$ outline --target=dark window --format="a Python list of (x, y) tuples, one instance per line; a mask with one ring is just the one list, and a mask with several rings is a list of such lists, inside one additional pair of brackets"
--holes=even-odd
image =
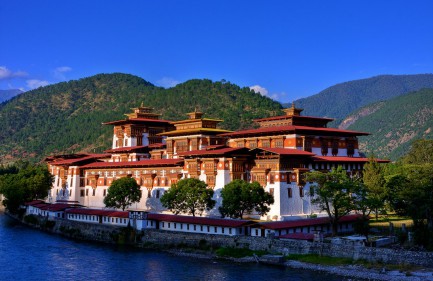
[(108, 190), (104, 189), (103, 191), (103, 195), (105, 198), (106, 195), (106, 191)]
[(292, 188), (288, 188), (288, 197), (291, 198), (292, 198)]
[(96, 190), (97, 189), (93, 189), (92, 192), (92, 196), (95, 196)]
[(88, 196), (89, 190), (90, 189), (86, 189), (86, 196)]
[(159, 198), (160, 196), (160, 190), (156, 190), (156, 198)]
[(84, 193), (85, 195), (84, 191), (85, 190), (80, 190), (80, 197), (84, 197)]
[(303, 187), (299, 187), (300, 197), (304, 197), (304, 192)]

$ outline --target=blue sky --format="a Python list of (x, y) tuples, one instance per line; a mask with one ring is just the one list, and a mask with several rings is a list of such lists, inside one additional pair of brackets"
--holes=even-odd
[(156, 85), (167, 87), (195, 78), (207, 78), (217, 81), (224, 79), (241, 86), (255, 86), (263, 93), (283, 103), (314, 94), (337, 83), (384, 74), (406, 74), (433, 73), (433, 1), (367, 1), (256, 1), (214, 0), (202, 1), (145, 1), (82, 0), (43, 1), (3, 0), (0, 7), (0, 89), (20, 88), (26, 90), (53, 83), (86, 77), (101, 73), (123, 72), (137, 75)]

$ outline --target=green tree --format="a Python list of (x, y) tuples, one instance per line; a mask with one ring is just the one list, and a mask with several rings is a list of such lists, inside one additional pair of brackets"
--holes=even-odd
[(209, 210), (214, 207), (216, 202), (212, 199), (214, 192), (212, 189), (208, 189), (206, 184), (204, 182), (194, 178), (185, 179), (179, 180), (179, 182), (171, 185), (171, 187), (160, 199), (163, 206), (175, 214), (183, 213), (188, 214), (195, 216), (197, 212), (200, 216), (205, 210)]
[(234, 180), (228, 184), (221, 190), (222, 204), (218, 209), (223, 217), (227, 216), (233, 218), (242, 218), (245, 213), (250, 213), (254, 210), (261, 216), (265, 215), (270, 210), (269, 206), (274, 203), (274, 197), (263, 189), (258, 182), (249, 183), (243, 180)]
[(389, 191), (388, 196), (391, 208), (400, 215), (411, 217), (414, 223), (415, 233), (415, 239), (417, 244), (421, 244), (433, 250), (433, 164), (415, 165), (402, 165), (398, 174), (391, 175), (386, 178), (386, 185)]
[(132, 203), (139, 202), (141, 198), (141, 192), (140, 187), (137, 183), (136, 180), (130, 177), (124, 177), (113, 181), (109, 188), (108, 187), (107, 195), (104, 199), (104, 203), (106, 207), (111, 207), (120, 208), (124, 211), (126, 207), (131, 205)]
[(377, 221), (378, 217), (379, 210), (383, 209), (385, 205), (386, 191), (385, 184), (384, 171), (383, 166), (376, 161), (373, 154), (369, 159), (369, 160), (364, 166), (363, 177), (363, 181), (365, 186), (365, 190), (362, 190), (362, 194), (359, 194), (366, 200), (363, 200), (363, 204), (375, 213), (376, 219)]
[(3, 205), (12, 213), (17, 213), (21, 204), (36, 199), (42, 199), (46, 198), (51, 187), (53, 178), (45, 165), (34, 165), (18, 163), (14, 168), (10, 167), (8, 169), (9, 173), (5, 173), (0, 176), (0, 193), (4, 195)]
[(314, 204), (318, 205), (320, 209), (328, 214), (332, 228), (332, 234), (333, 236), (337, 235), (338, 229), (338, 223), (341, 217), (345, 216), (355, 208), (352, 192), (356, 192), (356, 186), (352, 180), (348, 177), (346, 172), (340, 165), (337, 169), (333, 169), (328, 173), (317, 171), (306, 173), (306, 181), (315, 182), (311, 187), (314, 196), (311, 201)]
[(433, 140), (429, 140), (421, 139), (413, 142), (412, 145), (411, 149), (409, 151), (401, 160), (403, 164), (433, 164)]

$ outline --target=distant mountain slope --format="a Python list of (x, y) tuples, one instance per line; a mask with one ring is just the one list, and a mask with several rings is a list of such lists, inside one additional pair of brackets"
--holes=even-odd
[(386, 100), (410, 92), (419, 90), (423, 88), (433, 88), (433, 74), (419, 74), (417, 75), (383, 75), (365, 79), (351, 81), (335, 85), (326, 89), (315, 95), (295, 101), (297, 107), (304, 108), (304, 114), (308, 115), (329, 117), (338, 119), (333, 123), (337, 127), (341, 120), (347, 116), (347, 115), (363, 106), (379, 101)]
[(360, 149), (367, 153), (373, 153), (380, 157), (388, 157), (393, 160), (396, 160), (407, 152), (412, 141), (422, 138), (433, 139), (433, 89), (422, 89), (422, 90), (399, 96), (385, 102), (375, 103), (365, 107), (347, 117), (341, 126), (342, 128), (347, 120), (355, 120), (351, 125), (346, 128), (353, 130), (366, 131), (373, 134), (370, 136), (360, 138)]
[(193, 111), (196, 107), (205, 113), (205, 117), (221, 118), (226, 121), (220, 124), (222, 128), (234, 130), (251, 126), (251, 119), (267, 116), (280, 113), (281, 105), (277, 102), (253, 92), (248, 88), (241, 88), (231, 83), (215, 82), (208, 80), (191, 80), (169, 89), (157, 87), (139, 77), (131, 75), (116, 73), (117, 74), (102, 74), (77, 80), (55, 84), (24, 93), (17, 97), (0, 105), (0, 162), (7, 162), (22, 158), (33, 160), (39, 160), (52, 153), (68, 153), (82, 151), (92, 151), (100, 152), (109, 148), (112, 135), (112, 127), (100, 125), (104, 122), (125, 118), (124, 114), (130, 112), (131, 108), (139, 106), (142, 102), (147, 106), (154, 107), (156, 113), (162, 113), (162, 119), (179, 120), (187, 118), (186, 113)]
[(18, 89), (11, 89), (9, 90), (0, 90), (0, 103), (6, 101), (19, 94), (24, 92)]

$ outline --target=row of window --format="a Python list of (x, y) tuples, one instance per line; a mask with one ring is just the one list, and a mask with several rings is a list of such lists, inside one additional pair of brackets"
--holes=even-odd
[[(80, 190), (80, 197), (90, 196), (89, 195), (89, 189), (85, 189)], [(156, 190), (155, 194), (155, 198), (160, 198), (164, 193), (164, 191), (162, 190)], [(151, 190), (147, 189), (148, 193), (147, 197), (150, 198), (152, 197)], [(90, 189), (93, 190), (92, 191), (92, 196), (96, 196), (96, 189)], [(103, 193), (104, 198), (107, 194), (107, 189), (104, 189), (103, 192)], [(70, 190), (69, 195), (70, 197), (72, 194), (72, 190)], [(63, 196), (65, 196), (65, 190), (63, 190)], [(57, 195), (59, 194), (59, 190), (57, 190)], [(142, 193), (144, 192), (143, 190)]]
[[(211, 232), (211, 228), (213, 228), (214, 233), (218, 233), (218, 227), (215, 226), (215, 227), (192, 224), (186, 224), (186, 230), (190, 230), (197, 231), (198, 226), (200, 228), (200, 232), (201, 232), (205, 231), (204, 230), (205, 227), (207, 231), (209, 233)], [(173, 229), (177, 229), (178, 225), (180, 230), (183, 230), (184, 223), (172, 223), (168, 222), (167, 224), (167, 228), (170, 229), (173, 224)], [(225, 234), (226, 228), (224, 227), (220, 227), (221, 231), (221, 233)], [(232, 229), (234, 228), (228, 228), (228, 234), (232, 234)], [(165, 226), (165, 222), (161, 222), (161, 227), (164, 228)], [(240, 233), (242, 233), (242, 228), (240, 228)], [(192, 226), (192, 230), (191, 228)]]
[[(98, 221), (98, 217), (93, 215), (89, 215), (73, 214), (69, 214), (68, 217), (70, 219), (75, 219), (91, 221)], [(116, 218), (112, 217), (112, 218), (107, 217), (103, 217), (103, 222), (107, 222), (107, 223), (111, 221), (111, 223), (121, 223), (126, 224), (127, 222), (128, 221), (124, 218)]]

